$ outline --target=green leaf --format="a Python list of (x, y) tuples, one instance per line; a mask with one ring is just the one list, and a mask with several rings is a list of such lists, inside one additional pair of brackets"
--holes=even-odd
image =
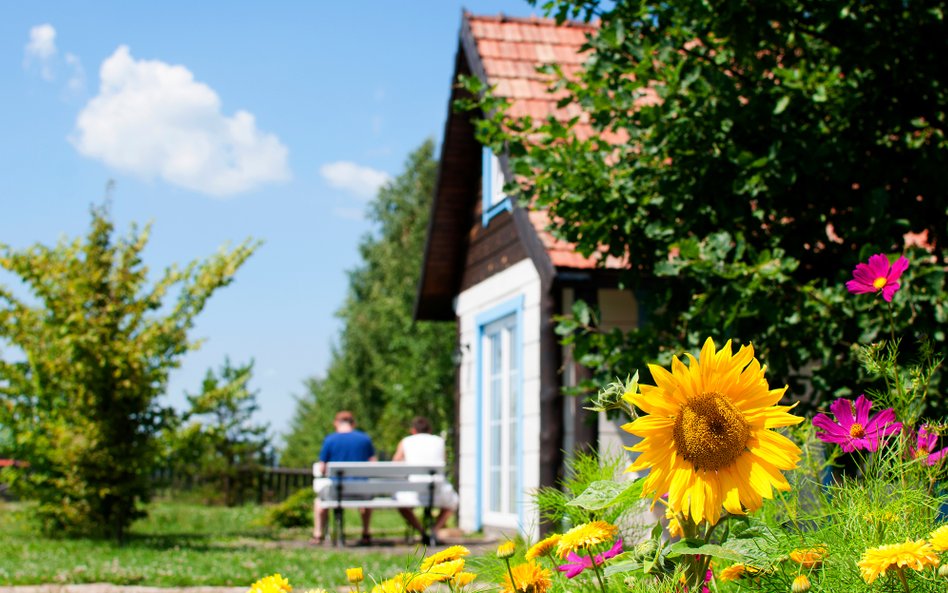
[(676, 557), (686, 555), (701, 555), (714, 557), (736, 562), (740, 562), (743, 558), (742, 554), (736, 551), (717, 544), (707, 544), (703, 540), (695, 539), (685, 539), (671, 545), (668, 557)]
[(778, 115), (785, 111), (789, 104), (791, 100), (790, 95), (783, 95), (777, 102), (774, 108), (773, 113), (774, 115)]
[(603, 509), (623, 501), (640, 498), (644, 481), (644, 477), (631, 482), (620, 482), (605, 480), (596, 481), (590, 484), (585, 491), (574, 499), (566, 505), (579, 507), (587, 510), (594, 511)]

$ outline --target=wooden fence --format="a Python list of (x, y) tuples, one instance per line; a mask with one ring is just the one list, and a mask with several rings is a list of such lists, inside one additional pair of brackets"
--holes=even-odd
[(181, 493), (204, 494), (209, 498), (239, 504), (254, 502), (258, 504), (280, 502), (300, 490), (312, 488), (312, 468), (295, 468), (258, 466), (239, 468), (231, 475), (196, 474), (178, 472), (170, 468), (162, 468), (155, 472), (156, 491), (161, 495), (170, 496)]

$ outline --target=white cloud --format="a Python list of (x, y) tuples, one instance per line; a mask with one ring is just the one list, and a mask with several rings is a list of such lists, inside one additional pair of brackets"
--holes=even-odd
[(250, 190), (264, 183), (288, 179), (287, 149), (276, 136), (257, 129), (254, 114), (238, 110), (231, 118), (222, 114), (220, 99), (214, 90), (205, 84), (194, 80), (193, 74), (184, 66), (172, 65), (156, 60), (135, 60), (123, 44), (101, 64), (99, 93), (79, 112), (74, 135), (70, 139), (81, 154), (101, 161), (113, 168), (147, 178), (159, 177), (174, 185), (210, 195), (224, 196)]
[(71, 74), (66, 84), (66, 90), (71, 93), (77, 94), (83, 91), (85, 87), (85, 71), (78, 56), (68, 52), (64, 54), (65, 61), (71, 70)]
[(361, 199), (366, 200), (373, 198), (381, 187), (392, 179), (385, 172), (348, 161), (338, 161), (331, 163), (325, 164), (320, 167), (320, 173), (332, 187), (343, 190)]
[(28, 67), (35, 62), (40, 70), (40, 74), (45, 80), (50, 81), (54, 79), (53, 68), (53, 61), (57, 53), (55, 41), (56, 31), (52, 25), (46, 23), (31, 27), (29, 41), (25, 47), (24, 67)]

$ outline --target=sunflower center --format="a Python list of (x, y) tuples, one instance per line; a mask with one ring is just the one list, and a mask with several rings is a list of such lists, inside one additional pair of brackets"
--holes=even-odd
[(740, 410), (721, 394), (710, 392), (691, 398), (682, 406), (674, 427), (673, 436), (678, 452), (697, 469), (710, 470), (718, 470), (728, 467), (743, 453), (750, 436), (750, 427)]
[(853, 438), (862, 438), (866, 435), (864, 427), (859, 423), (853, 423), (850, 429), (850, 436)]
[(873, 282), (873, 286), (876, 290), (880, 290), (886, 286), (887, 280), (885, 277), (877, 277)]

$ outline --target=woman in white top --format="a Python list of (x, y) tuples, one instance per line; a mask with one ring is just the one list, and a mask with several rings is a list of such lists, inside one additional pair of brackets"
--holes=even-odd
[[(431, 425), (429, 419), (422, 417), (416, 417), (411, 421), (410, 436), (403, 438), (399, 443), (392, 460), (415, 464), (445, 464), (445, 440), (440, 436), (431, 434)], [(435, 535), (444, 527), (458, 505), (458, 496), (449, 482), (442, 482), (436, 490), (434, 503), (440, 510), (432, 530)], [(412, 527), (424, 535), (424, 528), (411, 508), (400, 508), (399, 511)]]

